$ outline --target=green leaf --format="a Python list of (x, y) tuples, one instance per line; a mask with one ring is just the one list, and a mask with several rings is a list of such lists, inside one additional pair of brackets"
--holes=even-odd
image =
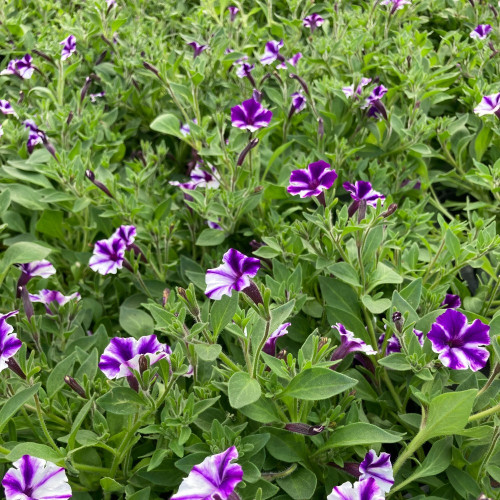
[(239, 408), (239, 410), (242, 414), (251, 419), (261, 423), (267, 424), (280, 421), (280, 416), (273, 402), (261, 396), (258, 400), (251, 404), (246, 406)]
[(120, 326), (128, 333), (137, 339), (143, 336), (152, 334), (154, 328), (154, 322), (150, 315), (141, 309), (131, 308), (124, 306), (120, 306), (119, 320)]
[(68, 439), (68, 447), (70, 450), (74, 448), (76, 440), (77, 434), (84, 420), (91, 408), (94, 404), (94, 400), (90, 398), (80, 410), (74, 420), (71, 429)]
[(313, 367), (303, 371), (294, 377), (279, 397), (293, 397), (299, 399), (312, 401), (325, 399), (341, 393), (353, 387), (357, 384), (356, 380), (334, 371), (328, 368), (318, 367)]
[(1, 433), (9, 421), (19, 409), (35, 395), (38, 391), (41, 385), (42, 384), (38, 383), (30, 387), (19, 392), (12, 397), (8, 399), (2, 407), (0, 411), (0, 433)]
[(17, 242), (10, 246), (5, 252), (3, 257), (2, 264), (6, 266), (16, 263), (25, 263), (43, 259), (48, 256), (51, 251), (51, 249), (33, 242)]
[(403, 314), (408, 313), (408, 322), (416, 322), (420, 319), (414, 308), (395, 290), (394, 290), (392, 298), (392, 307)]
[(385, 298), (374, 300), (370, 295), (364, 295), (360, 298), (362, 302), (369, 311), (373, 314), (380, 314), (387, 310), (391, 305), (391, 300)]
[(163, 133), (163, 134), (172, 135), (178, 137), (182, 139), (182, 135), (180, 131), (180, 122), (178, 118), (174, 115), (170, 114), (163, 114), (158, 117), (152, 122), (150, 126), (152, 130)]
[(201, 246), (216, 246), (221, 244), (225, 240), (226, 236), (225, 232), (220, 230), (207, 228), (202, 231), (198, 237), (196, 241), (196, 245)]
[(420, 303), (421, 294), (422, 290), (422, 278), (418, 278), (410, 283), (410, 284), (401, 290), (400, 295), (415, 311), (417, 309)]
[(399, 284), (403, 282), (403, 278), (394, 270), (388, 266), (380, 262), (379, 262), (375, 271), (371, 276), (369, 280), (370, 287), (367, 291), (367, 293), (379, 285), (384, 284)]
[(356, 287), (361, 287), (358, 274), (353, 267), (349, 264), (345, 262), (339, 262), (328, 266), (327, 270), (336, 276), (337, 278), (346, 283)]
[(150, 487), (146, 487), (132, 494), (127, 496), (127, 500), (149, 500), (150, 498), (150, 493), (151, 489)]
[(75, 377), (78, 381), (82, 382), (85, 374), (92, 383), (97, 373), (98, 365), (98, 352), (95, 347), (86, 358), (77, 371)]
[(231, 377), (228, 384), (228, 395), (231, 406), (236, 409), (252, 404), (261, 397), (261, 388), (259, 384), (256, 380), (251, 378), (249, 374), (245, 372), (236, 372)]
[(124, 491), (125, 487), (113, 479), (108, 477), (105, 477), (100, 479), (100, 484), (103, 490), (103, 491), (107, 492), (116, 493), (120, 493)]
[(299, 465), (298, 468), (291, 474), (283, 478), (277, 480), (278, 485), (294, 500), (305, 500), (309, 499), (313, 496), (316, 489), (317, 483), (316, 475), (309, 470)]
[(231, 322), (237, 309), (238, 303), (238, 293), (233, 292), (230, 297), (225, 295), (219, 300), (214, 302), (210, 311), (210, 324), (215, 337)]
[(198, 357), (204, 361), (214, 361), (219, 355), (222, 351), (222, 346), (218, 344), (195, 344), (194, 347), (196, 353)]
[(412, 475), (412, 479), (416, 479), (422, 477), (434, 476), (441, 473), (448, 468), (451, 463), (452, 455), (452, 445), (453, 437), (446, 437), (435, 442), (432, 446), (424, 460)]
[(305, 444), (304, 436), (281, 429), (270, 427), (265, 431), (270, 433), (271, 435), (266, 447), (269, 452), (274, 458), (287, 463), (301, 461), (305, 459), (308, 453)]
[(64, 378), (67, 375), (71, 375), (71, 369), (75, 362), (76, 354), (77, 353), (73, 352), (57, 364), (48, 376), (46, 386), (47, 394), (50, 398), (65, 385)]
[(3, 190), (0, 194), (0, 216), (1, 216), (6, 212), (10, 205), (11, 198), (10, 197), (10, 193), (9, 189), (3, 189)]
[(46, 445), (34, 442), (26, 442), (16, 445), (5, 458), (13, 462), (19, 460), (24, 455), (29, 455), (49, 461), (60, 465), (63, 461), (65, 457), (61, 454), (56, 452), (53, 448)]
[(64, 239), (64, 234), (62, 230), (63, 220), (63, 214), (61, 211), (49, 210), (44, 210), (41, 215), (41, 216), (36, 225), (36, 229), (42, 233), (55, 238), (62, 240)]
[(445, 236), (445, 244), (446, 248), (451, 255), (456, 259), (460, 256), (461, 253), (460, 242), (459, 238), (455, 235), (451, 229), (447, 229)]
[(144, 405), (144, 402), (137, 392), (130, 388), (126, 387), (115, 387), (110, 391), (97, 399), (97, 403), (105, 410), (111, 413), (123, 415), (127, 415), (134, 414), (140, 407)]
[(406, 371), (411, 370), (411, 366), (406, 359), (406, 356), (402, 353), (394, 353), (378, 360), (378, 364), (395, 371)]

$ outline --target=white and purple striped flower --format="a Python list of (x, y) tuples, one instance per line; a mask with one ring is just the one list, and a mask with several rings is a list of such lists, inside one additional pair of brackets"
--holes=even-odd
[(273, 40), (266, 43), (264, 55), (261, 57), (260, 62), (264, 65), (268, 65), (272, 63), (276, 60), (283, 62), (284, 60), (283, 56), (279, 52), (283, 46), (284, 42), (282, 38), (279, 42)]
[(362, 107), (364, 109), (368, 108), (368, 116), (378, 118), (379, 118), (381, 114), (384, 118), (387, 118), (387, 113), (384, 106), (381, 101), (382, 97), (387, 93), (388, 89), (383, 85), (379, 85), (372, 90), (365, 103)]
[(239, 9), (235, 6), (230, 6), (226, 9), (229, 11), (230, 17), (230, 22), (234, 22), (239, 11)]
[(492, 29), (491, 25), (487, 24), (481, 24), (483, 25), (479, 25), (470, 33), (470, 37), (474, 39), (485, 39), (492, 30)]
[(15, 310), (4, 315), (0, 315), (0, 372), (6, 368), (7, 368), (9, 359), (21, 348), (22, 342), (18, 339), (13, 327), (7, 323), (6, 319), (18, 314), (19, 310)]
[(76, 37), (73, 35), (69, 35), (67, 38), (60, 42), (60, 45), (64, 45), (63, 46), (61, 53), (61, 60), (65, 60), (69, 58), (76, 50)]
[(459, 296), (458, 295), (450, 294), (446, 294), (445, 298), (441, 304), (440, 305), (441, 308), (456, 309), (460, 307), (461, 305), (461, 300)]
[(481, 101), (474, 109), (474, 113), (478, 115), (478, 116), (482, 116), (490, 114), (496, 114), (500, 119), (500, 93), (492, 94), (493, 95), (484, 96)]
[(288, 332), (288, 327), (292, 324), (289, 322), (279, 326), (269, 337), (266, 341), (262, 351), (274, 357), (276, 351), (276, 347), (277, 339), (282, 336), (286, 335)]
[(35, 69), (32, 63), (32, 58), (30, 54), (26, 54), (20, 59), (15, 59), (9, 62), (7, 68), (1, 71), (0, 75), (10, 75), (14, 74), (24, 79), (30, 79)]
[(309, 28), (313, 33), (315, 29), (319, 27), (324, 23), (324, 19), (318, 14), (317, 13), (313, 13), (313, 14), (307, 16), (303, 19), (303, 23), (304, 27)]
[(335, 170), (331, 169), (329, 164), (322, 160), (308, 164), (307, 169), (301, 169), (292, 171), (290, 177), (290, 184), (287, 188), (288, 192), (293, 195), (298, 195), (302, 198), (316, 196), (320, 195), (325, 190), (331, 188), (337, 177)]
[(391, 11), (391, 15), (392, 14), (398, 10), (399, 10), (403, 9), (405, 5), (411, 5), (411, 0), (381, 0), (383, 1), (379, 4), (382, 5), (392, 5)]
[(291, 65), (292, 67), (296, 67), (299, 61), (303, 56), (302, 53), (298, 52), (299, 53), (294, 54), (291, 58), (286, 61), (281, 62), (281, 63), (276, 66), (279, 69), (285, 69), (287, 68), (287, 64)]
[(349, 208), (349, 216), (353, 215), (359, 207), (361, 201), (365, 201), (366, 204), (376, 208), (378, 199), (382, 199), (382, 204), (386, 197), (373, 189), (371, 183), (367, 181), (359, 180), (353, 184), (348, 182), (343, 183), (343, 188), (350, 193), (351, 197), (354, 201)]
[(296, 92), (291, 95), (292, 101), (292, 105), (294, 112), (298, 113), (299, 112), (303, 110), (306, 106), (307, 101), (305, 96), (300, 92)]
[(38, 302), (43, 303), (48, 314), (52, 315), (56, 313), (50, 309), (50, 305), (55, 302), (59, 306), (63, 306), (67, 303), (72, 300), (78, 301), (81, 297), (80, 293), (76, 292), (70, 295), (66, 296), (59, 291), (46, 289), (42, 289), (38, 294), (29, 294), (30, 302)]
[(124, 263), (125, 257), (126, 243), (119, 237), (113, 236), (107, 239), (100, 240), (95, 243), (93, 254), (89, 261), (89, 267), (94, 271), (103, 275), (112, 274), (116, 274), (118, 270), (122, 268)]
[(130, 250), (134, 244), (137, 233), (136, 227), (132, 225), (122, 225), (113, 233), (112, 238), (115, 237), (120, 238), (125, 244), (126, 250)]
[[(401, 351), (401, 346), (400, 342), (398, 338), (394, 333), (388, 340), (386, 346), (385, 355), (402, 352)], [(379, 350), (381, 349), (384, 341), (385, 335), (386, 334), (383, 334), (379, 336), (378, 340), (378, 344)]]
[(219, 188), (220, 184), (217, 171), (215, 167), (209, 164), (207, 169), (202, 168), (202, 162), (197, 162), (190, 174), (190, 181), (183, 183), (176, 181), (170, 181), (169, 183), (174, 186), (178, 186), (184, 189), (191, 190), (199, 188), (215, 189)]
[(245, 62), (241, 62), (237, 70), (236, 71), (236, 75), (240, 78), (249, 78), (251, 77), (251, 73), (255, 67), (255, 65)]
[(17, 284), (18, 287), (26, 285), (33, 277), (38, 277), (47, 278), (55, 274), (56, 270), (52, 264), (48, 260), (44, 260), (38, 261), (34, 261), (29, 263), (25, 263), (17, 265), (17, 266), (22, 272)]
[(361, 352), (367, 355), (374, 355), (378, 353), (370, 346), (360, 339), (355, 337), (353, 332), (347, 330), (343, 324), (339, 323), (332, 325), (332, 328), (336, 328), (340, 334), (341, 342), (340, 346), (336, 348), (331, 357), (331, 361), (334, 361), (344, 359), (349, 353), (356, 352)]
[(194, 52), (193, 54), (193, 58), (194, 58), (198, 57), (201, 53), (207, 49), (208, 49), (208, 45), (206, 45), (200, 44), (195, 41), (191, 42), (186, 44), (192, 47)]
[(127, 338), (115, 337), (111, 339), (100, 358), (99, 367), (108, 379), (116, 379), (126, 377), (133, 376), (132, 370), (140, 371), (139, 366), (139, 360), (141, 356), (146, 356), (149, 360), (150, 365), (152, 365), (161, 359), (166, 358), (171, 353), (171, 349), (166, 345), (159, 342), (155, 334), (136, 339), (131, 337)]
[(389, 492), (389, 491), (394, 484), (394, 479), (392, 465), (390, 459), (391, 458), (389, 454), (384, 452), (377, 456), (374, 450), (370, 450), (366, 455), (359, 467), (360, 474), (360, 480), (365, 480), (371, 478), (373, 478), (380, 489), (385, 493)]
[(430, 331), (427, 336), (432, 345), (432, 350), (439, 354), (439, 360), (447, 367), (452, 369), (461, 370), (470, 368), (473, 371), (477, 371), (485, 366), (489, 357), (489, 353), (485, 346), (490, 345), (489, 326), (483, 323), (478, 319), (474, 320), (472, 324), (467, 324), (467, 317), (462, 313), (454, 309), (448, 309), (446, 312), (439, 316), (433, 324)]
[(242, 481), (243, 475), (243, 470), (241, 466), (235, 463), (230, 463), (238, 458), (238, 452), (236, 447), (232, 446), (222, 453), (207, 457), (202, 463), (194, 466), (188, 476), (181, 484), (177, 493), (172, 496), (170, 500), (206, 500), (210, 499), (227, 500), (234, 491), (237, 485)]
[(356, 93), (354, 90), (354, 84), (350, 86), (341, 88), (343, 92), (347, 98), (351, 98), (354, 94), (361, 95), (363, 88), (367, 85), (372, 81), (371, 78), (367, 78), (363, 77), (358, 85), (356, 89)]
[(223, 255), (223, 264), (216, 268), (207, 270), (205, 279), (207, 287), (205, 293), (210, 299), (219, 300), (225, 295), (231, 296), (233, 290), (242, 291), (251, 286), (250, 278), (254, 277), (260, 268), (260, 263), (259, 259), (247, 256), (236, 250), (231, 248)]
[(0, 98), (0, 112), (1, 112), (6, 115), (10, 115), (11, 114), (17, 116), (17, 115), (14, 109), (10, 103), (6, 100), (1, 100)]
[(272, 118), (273, 113), (269, 110), (264, 108), (259, 102), (252, 98), (244, 101), (241, 104), (231, 108), (231, 118), (233, 126), (241, 129), (245, 129), (253, 132), (261, 128), (268, 126)]
[(327, 500), (382, 500), (386, 497), (377, 484), (374, 478), (370, 477), (370, 478), (359, 481), (352, 484), (349, 482), (345, 482), (340, 486), (334, 487), (332, 493), (328, 495)]
[(30, 154), (33, 152), (35, 145), (42, 144), (45, 136), (44, 132), (39, 129), (33, 120), (25, 120), (23, 123), (25, 127), (29, 130), (27, 145), (27, 149)]
[(101, 98), (105, 96), (105, 91), (100, 91), (102, 92), (88, 94), (92, 103), (96, 103), (98, 98)]
[(221, 230), (222, 232), (223, 228), (216, 222), (210, 221), (206, 221), (207, 224), (210, 229)]
[(39, 458), (28, 455), (24, 455), (20, 459), (13, 463), (13, 467), (9, 469), (2, 480), (2, 484), (4, 488), (6, 500), (59, 500), (71, 498), (72, 492), (64, 468), (60, 467), (53, 463)]

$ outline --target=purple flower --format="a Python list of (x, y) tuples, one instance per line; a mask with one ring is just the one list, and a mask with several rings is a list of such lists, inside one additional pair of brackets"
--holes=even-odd
[(19, 59), (15, 59), (9, 62), (7, 68), (0, 72), (0, 75), (9, 75), (14, 74), (24, 79), (30, 79), (33, 73), (35, 68), (32, 64), (32, 57), (27, 53), (23, 58)]
[(81, 299), (80, 293), (76, 292), (68, 296), (64, 296), (61, 292), (47, 289), (43, 289), (37, 294), (29, 294), (29, 297), (32, 302), (39, 302), (43, 303), (48, 314), (53, 315), (54, 313), (50, 308), (50, 303), (56, 302), (59, 306), (63, 306), (71, 300), (76, 299), (77, 301)]
[(287, 63), (294, 67), (298, 64), (298, 61), (303, 57), (302, 53), (299, 52), (294, 55), (289, 59), (286, 62), (284, 61), (277, 65), (278, 70), (279, 69), (286, 69), (287, 67)]
[[(190, 127), (188, 123), (182, 124), (181, 122), (180, 126), (180, 130), (181, 134), (185, 137), (189, 135), (190, 133)], [(196, 118), (192, 120), (193, 123), (197, 124), (197, 122)]]
[(194, 58), (198, 57), (202, 52), (208, 48), (208, 45), (202, 45), (197, 43), (197, 42), (194, 41), (187, 44), (188, 45), (192, 47), (194, 51)]
[(415, 334), (420, 345), (423, 346), (424, 344), (424, 335), (422, 331), (415, 329), (413, 329), (413, 333)]
[(194, 466), (188, 476), (181, 484), (177, 493), (172, 496), (170, 500), (207, 500), (212, 499), (227, 500), (243, 477), (243, 470), (241, 466), (231, 462), (239, 457), (236, 447), (232, 446), (222, 453), (207, 457), (202, 463)]
[(178, 186), (184, 189), (191, 190), (199, 188), (215, 189), (219, 188), (220, 184), (218, 177), (218, 173), (214, 166), (207, 164), (210, 171), (203, 169), (202, 162), (197, 162), (190, 174), (190, 181), (183, 183), (176, 181), (170, 181), (169, 183), (174, 186)]
[(283, 47), (284, 43), (282, 39), (278, 42), (273, 40), (266, 43), (264, 55), (262, 56), (260, 60), (263, 65), (268, 65), (278, 59), (283, 62), (284, 58), (280, 55), (279, 50)]
[(207, 221), (207, 224), (209, 228), (219, 230), (223, 230), (223, 229), (218, 223), (211, 221)]
[(250, 64), (242, 61), (239, 67), (236, 71), (236, 75), (240, 78), (246, 78), (244, 77), (250, 78), (252, 70), (256, 67), (252, 64)]
[(433, 324), (427, 337), (431, 342), (433, 351), (439, 354), (439, 360), (448, 368), (460, 370), (469, 368), (473, 371), (477, 371), (485, 366), (489, 357), (489, 353), (485, 346), (490, 344), (489, 327), (483, 323), (478, 319), (474, 320), (472, 324), (467, 324), (467, 317), (462, 313), (453, 309), (448, 309), (446, 312), (439, 316)]
[(22, 272), (17, 284), (18, 287), (26, 285), (33, 277), (38, 277), (47, 278), (55, 274), (56, 270), (52, 264), (48, 260), (44, 260), (21, 264), (17, 265)]
[(264, 108), (259, 102), (252, 98), (244, 101), (241, 104), (231, 108), (231, 118), (233, 126), (253, 132), (260, 128), (269, 126), (272, 116), (272, 112)]
[(331, 361), (343, 359), (351, 352), (361, 352), (367, 355), (374, 355), (378, 353), (370, 346), (360, 339), (355, 337), (353, 332), (347, 330), (343, 324), (337, 323), (336, 325), (332, 325), (332, 327), (337, 329), (341, 338), (341, 343), (332, 354)]
[(498, 94), (493, 94), (488, 96), (484, 96), (478, 106), (474, 107), (474, 112), (479, 116), (483, 116), (489, 114), (496, 114), (500, 119), (500, 93), (496, 93)]
[(371, 477), (352, 484), (349, 482), (345, 482), (340, 486), (334, 487), (332, 493), (328, 495), (327, 500), (382, 500), (386, 497), (377, 484), (374, 478)]
[(379, 85), (373, 89), (371, 93), (362, 107), (363, 109), (368, 108), (368, 116), (377, 117), (381, 114), (385, 117), (387, 116), (385, 109), (383, 105), (380, 101), (385, 94), (387, 93), (388, 89), (383, 85)]
[(290, 184), (287, 188), (288, 192), (293, 195), (298, 195), (302, 198), (320, 195), (324, 190), (331, 188), (337, 177), (336, 170), (330, 169), (330, 164), (322, 160), (308, 164), (307, 169), (301, 169), (292, 171), (290, 177)]
[(13, 463), (13, 467), (8, 470), (2, 481), (5, 492), (5, 496), (6, 500), (20, 500), (24, 499), (35, 500), (46, 500), (69, 499), (72, 495), (72, 491), (67, 478), (64, 468), (60, 467), (53, 463), (39, 458), (28, 455), (24, 455), (20, 459)]
[(61, 60), (65, 60), (69, 58), (76, 50), (76, 37), (73, 35), (69, 35), (66, 39), (60, 42), (60, 45), (64, 45), (61, 53)]
[[(367, 78), (363, 77), (356, 90), (356, 95), (361, 95), (363, 88), (371, 82), (371, 78)], [(352, 86), (344, 87), (342, 89), (343, 93), (345, 94), (347, 98), (349, 98), (353, 96), (355, 92), (354, 91), (354, 85), (350, 85)]]
[(217, 268), (207, 270), (205, 279), (207, 287), (205, 293), (210, 299), (219, 300), (225, 295), (231, 296), (233, 290), (242, 291), (251, 285), (250, 278), (254, 277), (260, 268), (260, 263), (259, 259), (249, 257), (236, 250), (231, 248), (223, 256), (223, 264)]
[(389, 492), (394, 483), (392, 465), (390, 460), (391, 456), (387, 453), (382, 453), (378, 457), (374, 450), (370, 450), (366, 455), (359, 467), (360, 473), (361, 471), (360, 480), (363, 480), (373, 478), (380, 489), (385, 493)]
[(109, 344), (105, 349), (100, 359), (99, 367), (108, 379), (116, 379), (126, 377), (133, 375), (132, 370), (139, 371), (139, 358), (143, 355), (147, 357), (151, 365), (164, 358), (167, 358), (171, 351), (167, 345), (159, 343), (155, 334), (136, 339), (131, 337), (127, 338), (115, 337), (111, 339)]
[(306, 106), (306, 97), (300, 92), (296, 92), (291, 95), (294, 112), (299, 112), (303, 110)]
[(27, 149), (30, 154), (33, 152), (35, 146), (42, 143), (45, 136), (44, 132), (40, 131), (34, 121), (30, 120), (25, 120), (23, 123), (25, 128), (29, 129), (29, 134), (27, 144)]
[(103, 275), (112, 274), (116, 274), (117, 270), (122, 268), (124, 263), (126, 246), (125, 242), (119, 237), (112, 236), (112, 237), (98, 241), (95, 244), (93, 254), (89, 261), (89, 267), (94, 271)]
[(229, 6), (227, 10), (229, 11), (230, 15), (230, 21), (233, 22), (234, 22), (235, 19), (237, 14), (238, 14), (239, 10), (237, 7), (233, 6)]
[(324, 19), (319, 15), (317, 13), (313, 13), (313, 14), (307, 16), (303, 19), (303, 23), (304, 27), (310, 28), (313, 33), (315, 29), (319, 27), (324, 23)]
[(441, 308), (455, 309), (460, 307), (461, 305), (461, 300), (459, 296), (458, 295), (450, 294), (446, 294), (445, 298), (441, 304), (440, 305)]
[(6, 100), (0, 100), (0, 110), (3, 114), (7, 115), (11, 114), (17, 116), (17, 115), (14, 109), (10, 103)]
[(412, 1), (408, 0), (383, 0), (380, 5), (392, 5), (391, 14), (399, 10), (403, 9), (405, 5), (410, 5)]
[(470, 33), (470, 37), (474, 39), (485, 39), (492, 30), (491, 26), (487, 24), (481, 24), (483, 25), (479, 25)]
[[(402, 352), (401, 351), (401, 346), (398, 338), (394, 333), (389, 339), (386, 345), (386, 348), (385, 355)], [(385, 336), (385, 334), (383, 334), (379, 337), (378, 342), (378, 346), (380, 350), (382, 346)]]
[(92, 103), (96, 103), (97, 102), (97, 98), (100, 98), (105, 96), (105, 92), (103, 91), (93, 94), (89, 94), (90, 99)]
[(292, 324), (289, 322), (279, 326), (269, 337), (266, 342), (262, 350), (269, 355), (274, 356), (275, 354), (277, 339), (282, 336), (286, 335), (288, 333), (287, 329)]
[(115, 238), (116, 237), (121, 239), (125, 244), (127, 250), (129, 250), (133, 245), (136, 237), (137, 231), (135, 226), (131, 225), (125, 226), (127, 225), (122, 225), (114, 233), (111, 238)]
[(355, 184), (352, 184), (346, 181), (343, 185), (344, 189), (349, 192), (352, 199), (359, 204), (360, 200), (365, 200), (367, 204), (373, 207), (377, 207), (377, 199), (385, 200), (385, 196), (378, 192), (373, 189), (371, 183), (367, 181), (360, 180), (355, 182)]
[(115, 5), (116, 5), (116, 0), (106, 0), (107, 3), (107, 7), (110, 8)]
[(0, 315), (0, 371), (4, 370), (8, 365), (8, 360), (22, 347), (22, 342), (17, 337), (16, 333), (13, 334), (14, 328), (6, 322), (7, 319), (18, 314), (19, 310), (15, 310), (4, 315)]

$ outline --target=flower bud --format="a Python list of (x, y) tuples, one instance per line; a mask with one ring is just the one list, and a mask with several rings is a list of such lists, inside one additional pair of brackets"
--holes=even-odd
[(403, 329), (404, 322), (401, 312), (397, 311), (393, 313), (392, 318), (393, 321), (398, 332), (401, 333)]
[(141, 354), (139, 358), (139, 371), (141, 375), (148, 369), (148, 361), (145, 355)]
[(394, 214), (398, 207), (399, 206), (395, 203), (393, 203), (389, 205), (388, 209), (384, 212), (380, 214), (380, 217), (386, 218)]
[(73, 378), (67, 375), (64, 378), (64, 382), (72, 389), (83, 398), (87, 399), (87, 396), (85, 391), (81, 385)]
[(17, 362), (14, 357), (10, 357), (6, 362), (7, 365), (10, 370), (15, 373), (21, 378), (25, 380), (26, 380), (26, 376)]
[(257, 138), (252, 138), (248, 143), (240, 154), (237, 162), (237, 166), (241, 166), (250, 150), (254, 148), (259, 143), (259, 139)]

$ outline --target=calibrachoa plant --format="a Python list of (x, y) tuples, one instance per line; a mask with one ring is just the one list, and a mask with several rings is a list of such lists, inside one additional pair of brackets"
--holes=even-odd
[(184, 2), (99, 0), (64, 2), (2, 2), (0, 18), (0, 474), (4, 497), (10, 500), (161, 500), (343, 500), (420, 499), (471, 500), (500, 498), (500, 159), (500, 38), (500, 6), (479, 0), (307, 2), (293, 0)]

